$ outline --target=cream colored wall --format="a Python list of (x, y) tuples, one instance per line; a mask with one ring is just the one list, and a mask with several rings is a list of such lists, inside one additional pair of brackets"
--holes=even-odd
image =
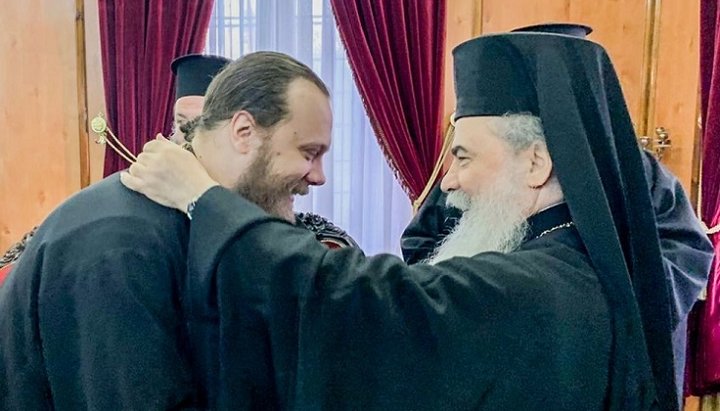
[(94, 181), (101, 177), (100, 149), (90, 146), (90, 170), (81, 170), (82, 145), (87, 141), (84, 133), (85, 115), (84, 85), (89, 84), (87, 93), (90, 106), (97, 110), (102, 108), (102, 83), (96, 80), (100, 78), (100, 62), (96, 2), (88, 0), (94, 26), (88, 31), (87, 64), (89, 76), (93, 82), (87, 83), (78, 69), (78, 57), (83, 47), (76, 37), (78, 22), (83, 23), (82, 0), (77, 5), (75, 0), (29, 0), (4, 2), (0, 20), (0, 26), (3, 34), (0, 38), (0, 150), (0, 249), (4, 250), (22, 237), (24, 233), (39, 223), (62, 201), (81, 188), (83, 180), (90, 180), (89, 171)]
[(19, 2), (5, 2), (0, 18), (3, 34), (0, 38), (0, 131), (0, 199), (0, 248), (4, 249), (39, 222), (60, 202), (79, 188), (79, 143), (77, 137), (78, 122), (75, 29), (75, 2), (67, 0), (34, 0)]

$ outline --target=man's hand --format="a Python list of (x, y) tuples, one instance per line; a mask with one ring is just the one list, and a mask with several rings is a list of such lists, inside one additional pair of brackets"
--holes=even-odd
[(159, 134), (156, 139), (145, 144), (143, 151), (127, 171), (121, 173), (121, 181), (128, 188), (143, 194), (153, 201), (165, 206), (178, 209), (183, 212), (187, 210), (188, 204), (200, 197), (205, 191), (218, 184), (208, 174), (193, 154), (168, 140)]

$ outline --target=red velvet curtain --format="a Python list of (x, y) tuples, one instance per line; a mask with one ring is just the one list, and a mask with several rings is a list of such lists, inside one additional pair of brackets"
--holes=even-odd
[[(137, 154), (145, 143), (159, 132), (169, 133), (171, 124), (174, 99), (174, 80), (169, 65), (174, 58), (185, 54), (201, 52), (204, 46), (214, 1), (207, 0), (99, 0), (99, 16), (105, 96), (108, 124), (118, 138), (131, 152)], [(127, 163), (112, 150), (108, 148), (106, 152), (104, 171), (105, 176), (127, 167)]]
[[(701, 0), (700, 39), (700, 63), (701, 111), (703, 128), (702, 145), (701, 218), (709, 228), (720, 224), (720, 148), (720, 82), (720, 16), (718, 8), (718, 0)], [(708, 284), (706, 301), (697, 305), (695, 324), (691, 324), (691, 337), (697, 338), (693, 343), (695, 351), (691, 359), (690, 392), (696, 395), (708, 394), (720, 391), (720, 258), (720, 234), (715, 234), (710, 237), (714, 245), (716, 258), (713, 263)]]
[(366, 0), (331, 0), (341, 38), (346, 47), (350, 64), (374, 131), (389, 162), (409, 196), (414, 200), (419, 196), (431, 175), (442, 146), (441, 126), (442, 116), (443, 70), (446, 6), (445, 0), (394, 0), (388, 1)]

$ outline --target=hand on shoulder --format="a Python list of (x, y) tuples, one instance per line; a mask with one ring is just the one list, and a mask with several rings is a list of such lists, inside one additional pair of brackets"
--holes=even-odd
[(156, 203), (183, 211), (186, 211), (189, 204), (194, 201), (210, 188), (219, 184), (210, 177), (201, 164), (190, 151), (184, 149), (159, 134), (155, 139), (145, 144), (143, 151), (129, 169), (121, 173), (121, 182), (128, 188), (144, 195)]

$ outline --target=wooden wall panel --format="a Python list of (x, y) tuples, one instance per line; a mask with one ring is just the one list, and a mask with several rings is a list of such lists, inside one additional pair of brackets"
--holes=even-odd
[(79, 188), (79, 163), (76, 52), (75, 25), (75, 2), (71, 0), (28, 0), (3, 2), (3, 11), (0, 15), (0, 24), (3, 34), (0, 38), (0, 129), (4, 130), (0, 137), (0, 205), (0, 249), (4, 250), (31, 228), (41, 222), (52, 209)]
[(595, 30), (589, 38), (603, 45), (608, 51), (619, 75), (630, 112), (637, 129), (642, 116), (644, 91), (643, 84), (643, 68), (646, 1), (630, 0), (601, 1), (591, 0), (476, 0), (482, 3), (482, 34), (507, 31), (519, 27), (534, 24), (552, 22), (571, 22), (589, 25)]
[(452, 51), (454, 47), (474, 36), (474, 28), (479, 20), (480, 4), (475, 0), (453, 0), (448, 3), (447, 12), (447, 26), (445, 48), (444, 83), (445, 92), (444, 99), (443, 118), (448, 122), (450, 114), (454, 111), (455, 105), (455, 98), (453, 74), (453, 66)]
[(679, 178), (688, 193), (691, 191), (691, 181), (693, 165), (694, 136), (697, 122), (699, 69), (699, 0), (683, 0), (682, 2), (672, 1), (662, 1), (659, 22), (657, 64), (657, 80), (655, 86), (653, 112), (649, 114), (651, 119), (649, 133), (654, 133), (654, 127), (662, 126), (669, 130), (673, 147), (665, 153), (662, 160)]

